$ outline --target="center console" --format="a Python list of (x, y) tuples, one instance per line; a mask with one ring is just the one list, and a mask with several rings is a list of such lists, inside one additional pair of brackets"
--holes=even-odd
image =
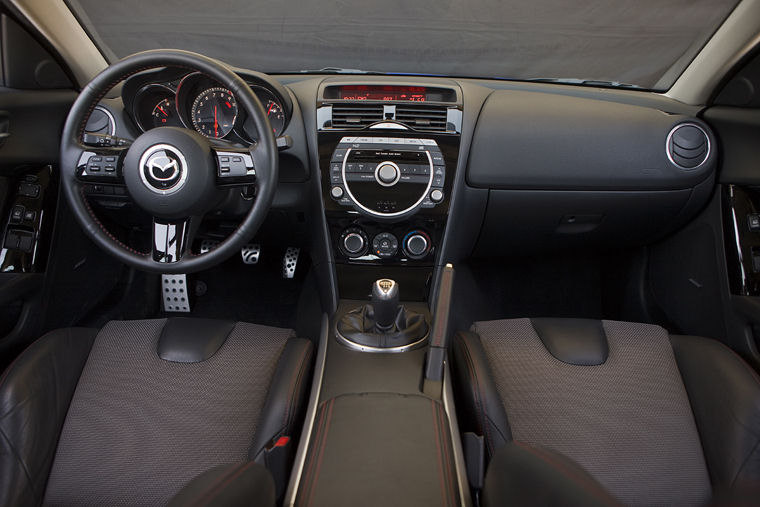
[(341, 298), (363, 299), (373, 281), (385, 277), (398, 280), (404, 289), (401, 299), (424, 302), (438, 249), (441, 244), (449, 209), (452, 186), (457, 168), (462, 116), (461, 92), (456, 85), (430, 87), (407, 83), (375, 85), (329, 80), (320, 87), (317, 115), (319, 152), (323, 198)]
[(458, 86), (443, 79), (435, 88), (408, 82), (373, 84), (369, 79), (359, 83), (334, 78), (323, 81), (318, 94), (318, 143), (322, 199), (339, 293), (337, 308), (325, 326), (323, 365), (306, 438), (298, 453), (295, 479), (290, 484), (286, 505), (470, 505), (461, 448), (457, 438), (458, 430), (452, 413), (450, 384), (426, 374), (432, 351), (446, 334), (444, 312), (440, 312), (441, 290), (434, 306), (430, 290), (446, 225), (459, 151), (462, 116), (461, 92)]

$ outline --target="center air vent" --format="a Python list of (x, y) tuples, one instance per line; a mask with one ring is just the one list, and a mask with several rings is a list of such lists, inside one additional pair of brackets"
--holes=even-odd
[(670, 133), (667, 139), (667, 151), (668, 157), (672, 163), (684, 169), (693, 169), (698, 167), (706, 161), (710, 154), (710, 143), (708, 135), (703, 128), (698, 125), (691, 123), (677, 125)]
[(396, 108), (395, 120), (419, 131), (447, 131), (447, 108), (434, 106), (422, 105), (397, 105)]
[(332, 128), (363, 128), (383, 119), (384, 108), (382, 104), (375, 105), (360, 103), (354, 104), (334, 104), (332, 107)]

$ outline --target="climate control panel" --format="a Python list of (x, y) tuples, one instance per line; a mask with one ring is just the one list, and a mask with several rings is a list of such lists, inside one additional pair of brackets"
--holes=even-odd
[(354, 223), (342, 228), (336, 236), (337, 249), (339, 253), (339, 259), (357, 262), (400, 262), (421, 261), (430, 262), (433, 258), (435, 241), (425, 227), (421, 227), (406, 223), (390, 227), (383, 227), (376, 224), (366, 223)]

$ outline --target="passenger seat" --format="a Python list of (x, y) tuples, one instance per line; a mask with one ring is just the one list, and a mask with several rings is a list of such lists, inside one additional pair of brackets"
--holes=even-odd
[(470, 331), (456, 334), (452, 350), (455, 393), (461, 430), (484, 436), (489, 468), (482, 497), (486, 506), (509, 502), (532, 505), (549, 503), (582, 504), (695, 505), (757, 487), (760, 476), (760, 377), (739, 356), (718, 341), (698, 337), (670, 335), (658, 325), (575, 319), (517, 319), (474, 323)]

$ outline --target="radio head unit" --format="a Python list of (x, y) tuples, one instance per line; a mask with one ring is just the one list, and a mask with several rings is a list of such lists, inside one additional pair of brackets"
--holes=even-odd
[(352, 207), (362, 214), (378, 219), (397, 219), (411, 215), (421, 208), (433, 208), (444, 199), (445, 162), (436, 140), (379, 137), (343, 137), (332, 154), (330, 166), (331, 198), (343, 206)]

